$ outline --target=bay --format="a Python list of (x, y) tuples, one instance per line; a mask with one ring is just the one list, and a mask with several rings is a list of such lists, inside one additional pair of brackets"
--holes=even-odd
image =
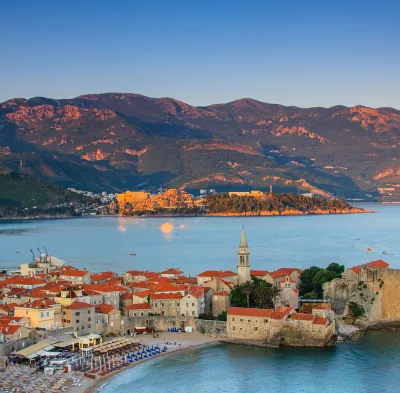
[(222, 344), (196, 349), (154, 360), (123, 372), (113, 378), (101, 389), (101, 393), (125, 393), (136, 391), (143, 393), (155, 393), (174, 392), (178, 393), (219, 392), (239, 393), (243, 392), (294, 393), (392, 393), (400, 391), (400, 336), (394, 332), (371, 332), (354, 343), (344, 343), (328, 348), (292, 348), (266, 349)]
[[(113, 270), (120, 273), (130, 269), (138, 269), (159, 271), (168, 267), (179, 267), (187, 274), (195, 275), (207, 269), (237, 269), (237, 252), (242, 224), (245, 228), (251, 254), (251, 265), (253, 269), (273, 270), (282, 267), (294, 267), (305, 268), (311, 265), (324, 266), (333, 261), (349, 266), (383, 258), (394, 268), (400, 268), (400, 205), (362, 204), (364, 208), (376, 210), (377, 214), (363, 214), (279, 217), (232, 217), (140, 218), (102, 217), (50, 220), (0, 221), (0, 268), (18, 267), (20, 263), (26, 263), (32, 261), (31, 248), (38, 256), (37, 246), (43, 251), (43, 244), (54, 255), (79, 268), (86, 268), (92, 271)], [(136, 257), (129, 254), (136, 253)]]

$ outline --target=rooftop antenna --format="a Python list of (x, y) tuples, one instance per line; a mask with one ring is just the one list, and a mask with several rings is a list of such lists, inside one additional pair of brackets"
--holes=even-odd
[(42, 257), (41, 252), (39, 247), (37, 247), (37, 249), (39, 252), (39, 260), (41, 264), (42, 261)]
[(29, 250), (31, 251), (33, 258), (33, 262), (35, 262), (35, 257), (34, 253), (32, 249)]

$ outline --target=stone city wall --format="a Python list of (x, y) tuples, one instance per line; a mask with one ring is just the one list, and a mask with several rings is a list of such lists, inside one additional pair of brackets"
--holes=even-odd
[(227, 323), (223, 321), (197, 319), (195, 322), (195, 329), (200, 333), (211, 336), (226, 337), (227, 337)]
[(149, 316), (147, 317), (127, 317), (125, 324), (125, 331), (128, 332), (128, 331), (133, 332), (135, 327), (147, 327), (155, 330), (162, 331), (167, 331), (168, 329), (173, 327), (178, 328), (187, 327), (191, 327), (195, 330), (195, 317), (187, 316), (178, 316), (174, 317), (166, 316)]
[(0, 344), (0, 357), (8, 356), (13, 352), (18, 351), (27, 347), (33, 344), (33, 342), (32, 338), (23, 338), (25, 339), (20, 339), (13, 341)]

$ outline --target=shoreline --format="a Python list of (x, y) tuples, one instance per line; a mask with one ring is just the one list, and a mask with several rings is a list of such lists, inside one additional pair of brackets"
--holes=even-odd
[(276, 211), (261, 212), (256, 214), (252, 214), (248, 212), (240, 213), (217, 213), (195, 214), (178, 214), (142, 215), (93, 215), (71, 216), (47, 216), (39, 217), (41, 216), (18, 217), (0, 217), (0, 221), (23, 221), (46, 220), (69, 219), (96, 218), (184, 218), (191, 217), (189, 218), (208, 217), (277, 217), (300, 216), (312, 216), (350, 214), (363, 214), (378, 213), (374, 210), (354, 209), (355, 210), (335, 211), (337, 212), (321, 211), (320, 212), (310, 211), (305, 212), (297, 211), (288, 213)]
[[(112, 378), (128, 370), (134, 369), (136, 367), (145, 363), (171, 355), (206, 346), (219, 343), (220, 339), (213, 337), (208, 337), (199, 333), (166, 333), (160, 335), (160, 338), (165, 337), (169, 341), (172, 336), (174, 341), (181, 340), (183, 341), (181, 347), (166, 345), (169, 350), (165, 353), (130, 364), (126, 367), (112, 372), (105, 376), (95, 379), (93, 379), (83, 376), (83, 381), (85, 381), (85, 386), (84, 390), (74, 388), (68, 389), (67, 393), (94, 393), (101, 392), (102, 387), (109, 383)], [(142, 344), (154, 343), (154, 341), (150, 341), (151, 337), (140, 336), (139, 338)], [(163, 344), (157, 343), (160, 345), (165, 345)], [(187, 336), (186, 342), (184, 341)]]

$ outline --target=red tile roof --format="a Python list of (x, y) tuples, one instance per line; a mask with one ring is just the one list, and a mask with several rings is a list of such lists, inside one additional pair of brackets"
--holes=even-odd
[(355, 273), (359, 274), (360, 272), (361, 267), (377, 267), (383, 269), (385, 269), (389, 267), (389, 264), (383, 260), (375, 260), (377, 261), (373, 261), (366, 264), (355, 266), (351, 268), (349, 268), (355, 272)]
[(291, 315), (291, 319), (297, 320), (312, 321), (314, 320), (315, 316), (312, 314), (298, 313), (296, 313)]
[(144, 298), (150, 295), (151, 293), (151, 291), (149, 290), (145, 290), (147, 291), (142, 291), (134, 293), (134, 296), (138, 296), (139, 297)]
[(322, 310), (331, 310), (331, 305), (327, 303), (323, 303), (319, 304), (313, 307), (313, 309)]
[(111, 312), (112, 311), (117, 310), (114, 306), (107, 304), (100, 304), (95, 306), (95, 311), (98, 313), (107, 314)]
[(89, 289), (96, 292), (100, 293), (111, 292), (125, 292), (127, 289), (119, 285), (98, 284), (97, 284), (92, 284), (84, 286), (84, 290)]
[(161, 300), (163, 299), (168, 300), (177, 299), (181, 299), (182, 297), (181, 293), (167, 293), (169, 294), (163, 293), (159, 293), (155, 294), (152, 294), (150, 295), (152, 300)]
[(204, 292), (201, 290), (202, 291), (197, 291), (191, 290), (191, 291), (186, 293), (185, 296), (188, 295), (192, 296), (198, 299), (203, 296)]
[(264, 317), (269, 318), (273, 312), (273, 310), (271, 309), (264, 309), (250, 308), (236, 307), (232, 307), (228, 310), (227, 315), (243, 316), (260, 317)]
[(133, 298), (133, 294), (130, 292), (125, 292), (127, 293), (123, 293), (120, 297), (120, 299), (131, 299)]
[(15, 307), (27, 308), (38, 309), (42, 309), (53, 308), (51, 307), (57, 304), (57, 303), (49, 299), (44, 299), (40, 300), (36, 300), (32, 302), (28, 302), (17, 306)]
[(19, 322), (23, 317), (10, 316), (6, 315), (0, 315), (0, 324), (6, 325), (11, 323), (14, 322)]
[(237, 276), (238, 274), (234, 272), (230, 271), (222, 271), (208, 270), (206, 271), (201, 273), (196, 276), (198, 277), (202, 277), (223, 278)]
[(289, 275), (293, 272), (296, 271), (299, 273), (303, 272), (302, 271), (301, 269), (295, 268), (281, 268), (275, 271), (269, 273), (274, 279), (276, 278), (285, 277)]
[(3, 281), (2, 283), (4, 286), (13, 285), (35, 285), (46, 284), (46, 281), (32, 277), (13, 277)]
[(161, 272), (161, 274), (169, 274), (176, 275), (184, 273), (181, 270), (173, 268), (168, 268), (170, 269), (167, 269)]
[(215, 296), (221, 296), (226, 297), (230, 296), (229, 292), (225, 291), (219, 291), (221, 292), (216, 292), (212, 295)]
[(114, 278), (114, 273), (110, 271), (108, 272), (104, 272), (93, 274), (91, 276), (91, 280), (94, 281), (100, 281), (108, 279), (110, 279)]
[(94, 307), (94, 306), (90, 304), (85, 302), (76, 301), (70, 305), (66, 307), (63, 308), (65, 309), (81, 309)]
[(19, 331), (18, 330), (22, 328), (22, 326), (18, 325), (4, 325), (0, 324), (0, 331), (5, 335), (10, 335), (14, 334)]
[(185, 286), (168, 284), (169, 283), (163, 283), (158, 285), (153, 288), (153, 292), (157, 293), (174, 292), (184, 291), (186, 288)]
[(66, 270), (61, 273), (62, 276), (71, 277), (84, 277), (85, 275), (89, 274), (89, 271), (85, 270)]
[(326, 325), (328, 320), (326, 318), (320, 317), (317, 316), (314, 321), (313, 323), (316, 324), (322, 325)]
[(141, 303), (139, 304), (133, 304), (126, 307), (125, 306), (125, 310), (147, 310), (151, 309), (150, 305), (147, 303)]
[(258, 277), (262, 277), (266, 275), (269, 272), (265, 270), (250, 270), (250, 276)]

